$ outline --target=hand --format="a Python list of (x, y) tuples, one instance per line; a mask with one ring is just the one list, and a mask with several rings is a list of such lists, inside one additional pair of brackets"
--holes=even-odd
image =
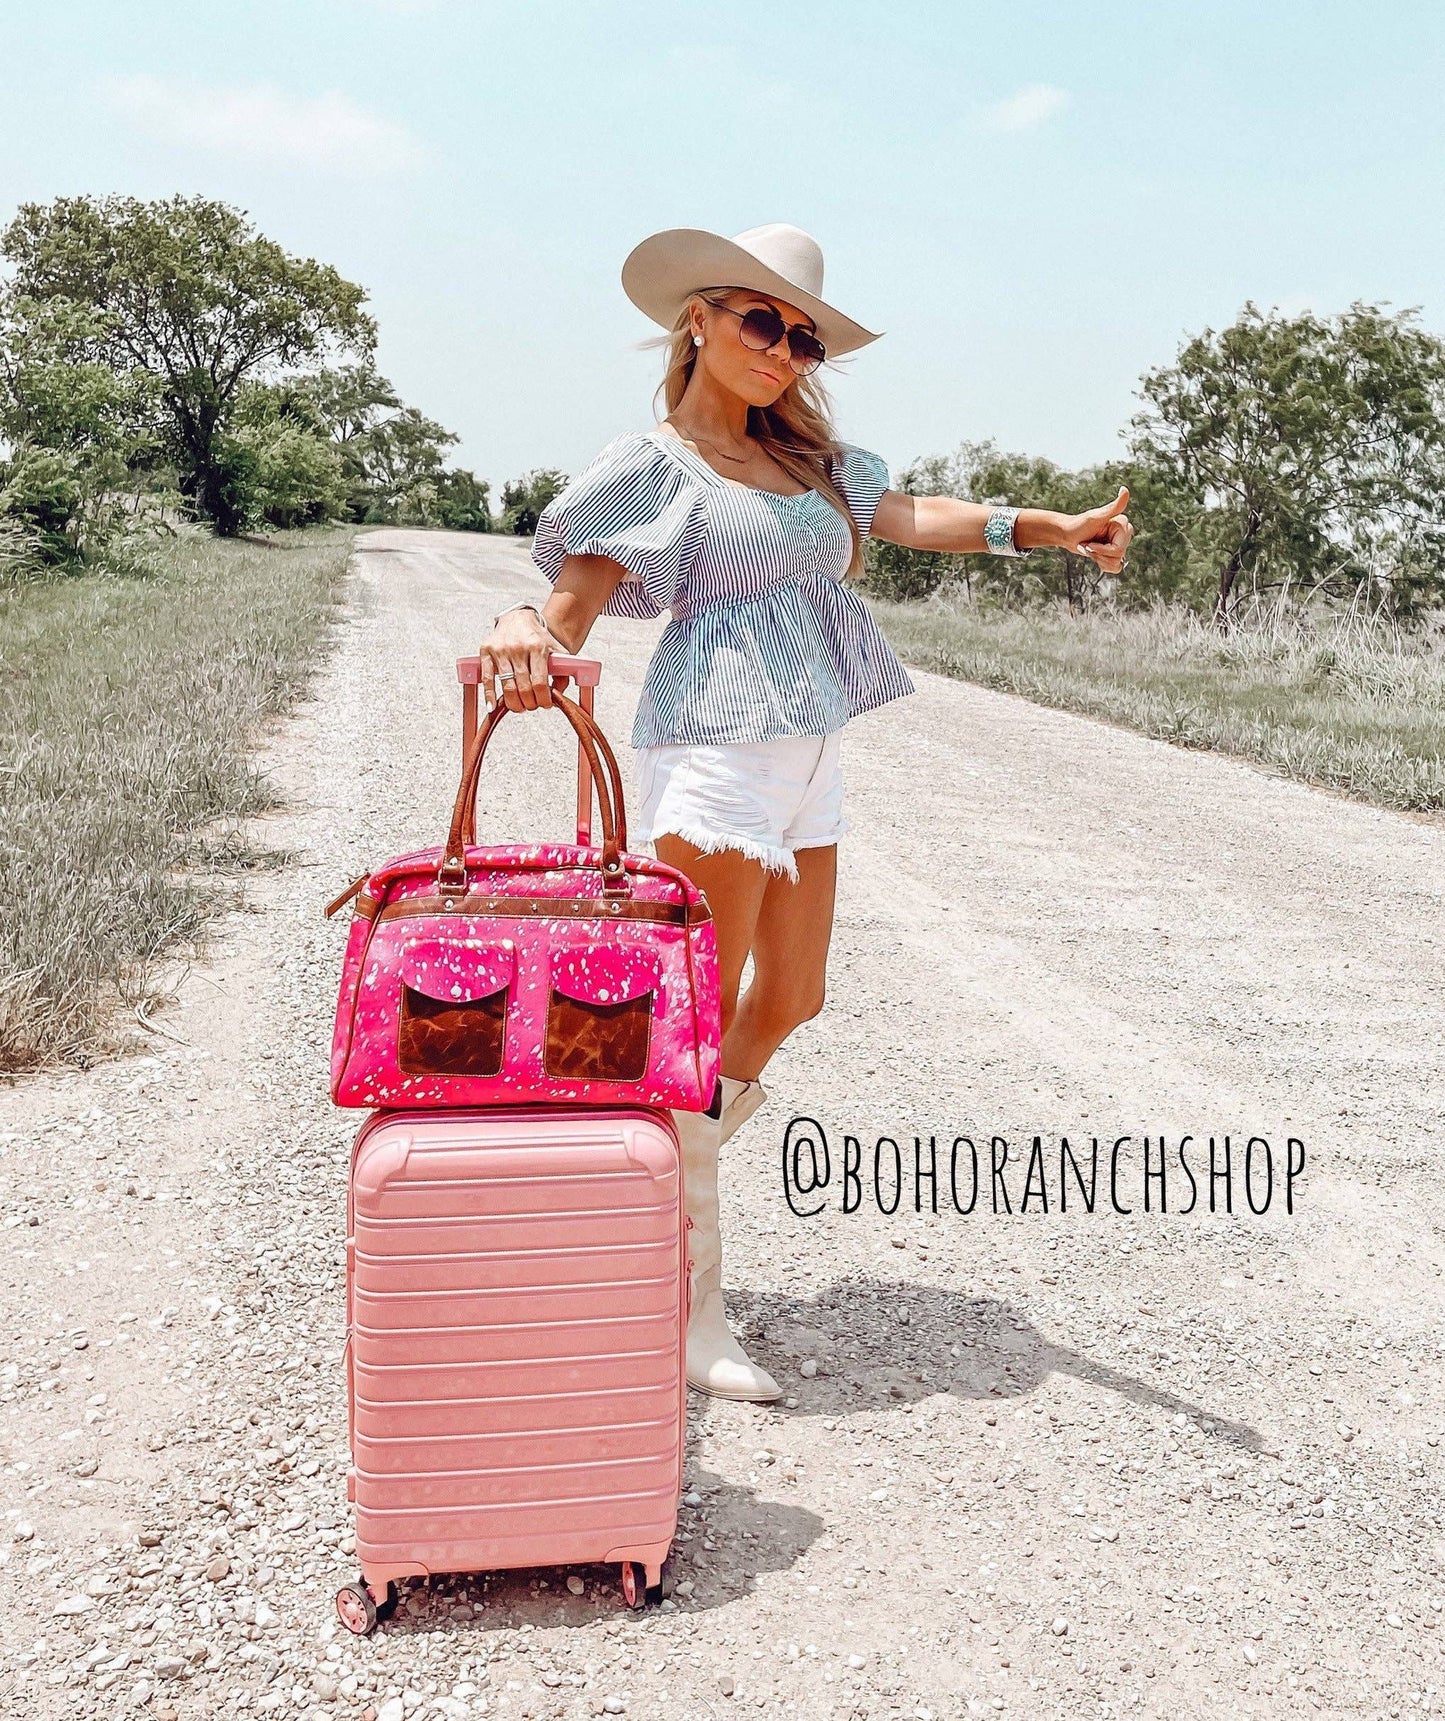
[(1124, 513), (1128, 499), (1128, 487), (1121, 486), (1118, 497), (1111, 503), (1081, 514), (1061, 516), (1062, 547), (1091, 558), (1103, 573), (1117, 576), (1124, 564), (1134, 529)]
[(498, 700), (494, 679), (500, 683), (502, 702), (510, 709), (518, 711), (552, 706), (552, 688), (566, 688), (567, 676), (548, 677), (547, 660), (552, 653), (566, 655), (567, 647), (550, 633), (534, 611), (519, 609), (503, 614), (478, 651), (479, 680), (489, 711)]

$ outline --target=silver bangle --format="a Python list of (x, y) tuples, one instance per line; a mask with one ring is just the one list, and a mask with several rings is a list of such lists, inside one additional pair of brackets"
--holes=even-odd
[(497, 626), (502, 616), (520, 608), (530, 609), (537, 616), (543, 627), (547, 629), (545, 617), (539, 607), (534, 603), (525, 600), (514, 604), (499, 612), (493, 617), (493, 628)]
[(1019, 549), (1014, 540), (1015, 525), (1020, 509), (1008, 506), (995, 506), (987, 518), (984, 530), (985, 545), (989, 552), (998, 555), (1016, 557), (1025, 557), (1033, 553), (1031, 549)]

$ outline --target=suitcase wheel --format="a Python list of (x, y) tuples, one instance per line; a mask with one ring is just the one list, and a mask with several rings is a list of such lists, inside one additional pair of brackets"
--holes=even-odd
[(624, 1603), (629, 1609), (640, 1610), (651, 1604), (656, 1604), (672, 1596), (674, 1587), (672, 1561), (670, 1556), (664, 1560), (660, 1570), (659, 1581), (653, 1585), (645, 1585), (645, 1570), (631, 1561), (623, 1561), (621, 1568), (621, 1586)]
[(359, 1579), (355, 1582), (345, 1585), (337, 1592), (336, 1605), (338, 1617), (347, 1630), (358, 1636), (369, 1635), (375, 1628), (379, 1620), (389, 1615), (394, 1609), (397, 1594), (395, 1584), (388, 1581), (384, 1602), (378, 1605), (365, 1579)]
[(662, 1600), (671, 1598), (674, 1592), (674, 1576), (672, 1559), (670, 1554), (664, 1561), (660, 1569), (659, 1582), (648, 1590), (649, 1599), (660, 1602)]

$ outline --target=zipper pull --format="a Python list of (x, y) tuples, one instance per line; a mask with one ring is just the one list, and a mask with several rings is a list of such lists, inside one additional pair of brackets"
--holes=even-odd
[(357, 895), (370, 877), (369, 870), (353, 881), (344, 892), (335, 898), (324, 910), (324, 917), (330, 918)]

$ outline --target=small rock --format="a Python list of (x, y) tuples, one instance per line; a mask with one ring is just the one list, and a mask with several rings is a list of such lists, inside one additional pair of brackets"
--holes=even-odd
[(585, 1592), (585, 1582), (578, 1574), (570, 1574), (566, 1581), (568, 1591), (575, 1596), (582, 1596)]
[(95, 1475), (99, 1468), (99, 1461), (91, 1456), (78, 1461), (73, 1469), (72, 1474), (80, 1478), (87, 1478)]
[(752, 1461), (756, 1464), (764, 1466), (772, 1464), (775, 1460), (775, 1454), (766, 1449), (759, 1449), (752, 1454)]
[(328, 1674), (319, 1671), (312, 1676), (312, 1687), (319, 1699), (323, 1702), (329, 1702), (335, 1699), (338, 1693), (338, 1686), (336, 1680)]
[(1054, 1635), (1058, 1637), (1063, 1637), (1067, 1635), (1070, 1629), (1070, 1622), (1065, 1616), (1058, 1616), (1053, 1620), (1051, 1628)]
[(719, 1678), (719, 1689), (724, 1696), (733, 1696), (735, 1689), (735, 1683), (733, 1677), (725, 1674)]
[(78, 1615), (92, 1610), (96, 1604), (91, 1597), (81, 1594), (77, 1594), (63, 1599), (54, 1606), (53, 1614), (58, 1617), (66, 1617)]
[(161, 1545), (163, 1538), (159, 1531), (141, 1531), (138, 1536), (139, 1547), (147, 1549), (157, 1547)]
[(27, 1542), (33, 1539), (35, 1534), (34, 1526), (30, 1522), (22, 1520), (15, 1524), (12, 1534), (15, 1541), (20, 1542)]
[(862, 1653), (853, 1652), (848, 1655), (846, 1663), (849, 1669), (857, 1671), (866, 1665), (866, 1658)]
[(624, 1714), (627, 1706), (620, 1697), (610, 1696), (603, 1701), (603, 1714)]
[(258, 1600), (255, 1609), (254, 1623), (258, 1629), (265, 1630), (272, 1628), (279, 1622), (279, 1615), (263, 1600)]
[(804, 1359), (799, 1365), (799, 1372), (802, 1378), (811, 1379), (817, 1375), (818, 1367), (816, 1360), (810, 1357)]
[(376, 1721), (403, 1721), (404, 1711), (403, 1699), (399, 1697), (393, 1697), (384, 1702), (377, 1712)]
[(186, 1662), (180, 1657), (173, 1654), (168, 1654), (159, 1658), (155, 1664), (155, 1671), (159, 1677), (166, 1679), (177, 1679), (184, 1671)]
[(694, 1508), (699, 1507), (703, 1502), (703, 1498), (699, 1492), (692, 1491), (683, 1496), (683, 1504), (689, 1507)]
[(1391, 1613), (1386, 1615), (1386, 1624), (1395, 1629), (1403, 1629), (1404, 1623), (1402, 1616), (1395, 1613)]
[(1243, 1656), (1246, 1662), (1252, 1666), (1257, 1665), (1258, 1659), (1257, 1653), (1251, 1645), (1245, 1645), (1243, 1651)]
[(217, 1583), (223, 1580), (230, 1572), (230, 1563), (228, 1557), (222, 1554), (214, 1557), (207, 1565), (205, 1569), (205, 1576), (211, 1583)]

